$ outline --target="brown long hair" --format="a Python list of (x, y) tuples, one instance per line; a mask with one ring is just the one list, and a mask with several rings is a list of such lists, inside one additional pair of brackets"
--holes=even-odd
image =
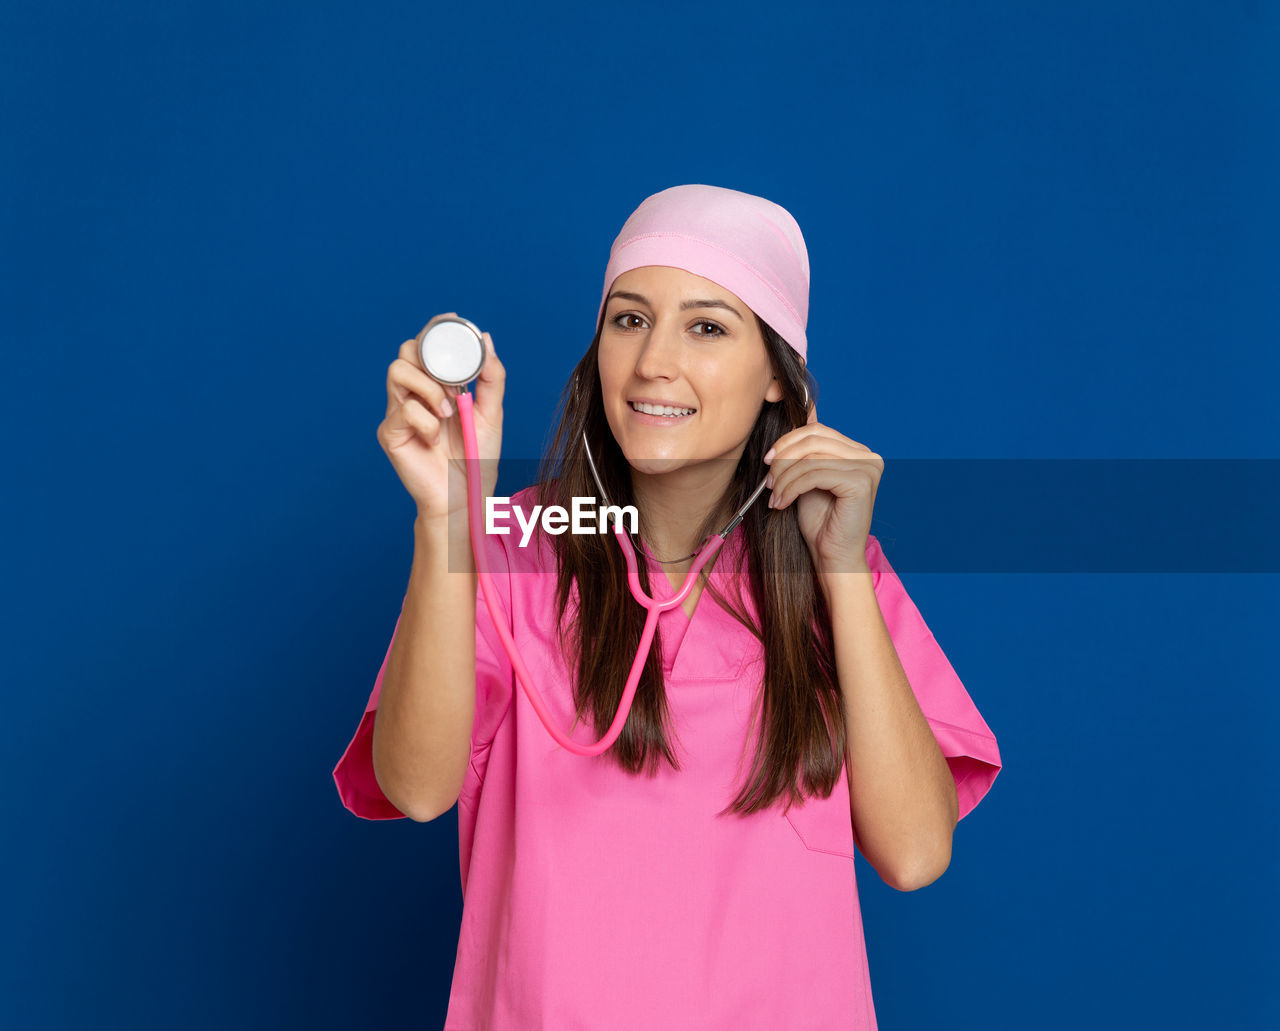
[[(830, 795), (844, 762), (846, 738), (843, 704), (836, 673), (830, 616), (793, 505), (782, 511), (768, 508), (763, 497), (753, 504), (741, 522), (748, 584), (759, 621), (755, 624), (740, 598), (728, 599), (707, 581), (713, 560), (699, 576), (707, 594), (762, 641), (765, 664), (760, 702), (752, 727), (759, 726), (755, 756), (746, 782), (728, 808), (745, 815), (770, 807), (783, 796)], [(646, 611), (630, 595), (624, 558), (611, 534), (560, 534), (552, 537), (557, 558), (557, 610), (577, 659), (574, 697), (578, 718), (590, 720), (599, 739), (613, 721), (642, 634)], [(559, 422), (539, 468), (536, 503), (570, 508), (572, 497), (592, 497), (598, 492), (588, 470), (582, 437), (585, 430), (604, 489), (613, 505), (635, 505), (629, 466), (607, 423), (598, 371), (598, 355), (604, 311), (590, 346), (574, 370), (561, 397)], [(728, 491), (704, 521), (696, 540), (719, 531), (751, 494), (764, 474), (763, 456), (780, 435), (806, 422), (808, 397), (816, 397), (816, 384), (795, 351), (766, 323), (756, 316), (783, 399), (764, 404), (746, 443)], [(654, 772), (662, 760), (681, 768), (668, 739), (669, 717), (661, 659), (661, 636), (656, 636), (619, 739), (603, 755), (633, 774)], [(647, 562), (638, 562), (643, 589), (650, 590)], [(570, 604), (575, 583), (578, 603)]]

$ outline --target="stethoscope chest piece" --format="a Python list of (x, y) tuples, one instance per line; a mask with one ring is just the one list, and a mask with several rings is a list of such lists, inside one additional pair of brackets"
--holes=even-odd
[(427, 324), (420, 339), (419, 350), (423, 368), (435, 381), (448, 386), (464, 386), (477, 378), (485, 362), (485, 347), (482, 333), (474, 323), (460, 316), (441, 315), (434, 318)]

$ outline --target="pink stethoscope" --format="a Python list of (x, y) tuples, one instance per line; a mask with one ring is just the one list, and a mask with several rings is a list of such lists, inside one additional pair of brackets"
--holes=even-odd
[[(626, 561), (631, 594), (648, 611), (641, 639), (616, 715), (604, 736), (593, 745), (580, 745), (556, 727), (540, 693), (535, 689), (502, 614), (490, 574), (482, 538), (483, 504), (472, 396), (465, 387), (478, 377), (486, 356), (482, 332), (466, 318), (441, 315), (432, 319), (425, 328), (418, 347), (424, 370), (440, 384), (462, 388), (455, 399), (464, 442), (468, 498), (469, 532), (480, 587), (491, 618), (519, 681), (538, 716), (554, 740), (571, 753), (586, 756), (600, 755), (614, 743), (625, 725), (652, 642), (660, 614), (682, 603), (688, 596), (701, 570), (717, 553), (767, 485), (764, 479), (724, 529), (708, 537), (700, 547), (680, 589), (670, 598), (656, 602), (640, 585), (635, 550), (620, 518), (615, 518), (612, 527)], [(595, 467), (585, 435), (583, 441), (591, 474), (606, 506), (610, 503)]]

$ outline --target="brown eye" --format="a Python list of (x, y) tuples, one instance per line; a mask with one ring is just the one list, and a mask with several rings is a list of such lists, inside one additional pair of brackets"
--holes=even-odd
[(614, 317), (613, 323), (623, 329), (634, 329), (639, 327), (623, 324), (623, 320), (632, 319), (643, 321), (641, 317), (633, 313), (625, 313)]
[(716, 336), (723, 335), (725, 331), (717, 324), (707, 321), (703, 321), (694, 325), (698, 326), (709, 326), (715, 332), (705, 333), (699, 333), (695, 335)]

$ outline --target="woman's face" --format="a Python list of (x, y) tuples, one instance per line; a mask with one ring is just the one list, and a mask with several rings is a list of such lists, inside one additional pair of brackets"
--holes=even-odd
[(718, 459), (738, 459), (764, 402), (781, 400), (782, 390), (774, 376), (754, 313), (734, 294), (705, 278), (668, 266), (647, 266), (628, 271), (615, 279), (607, 299), (599, 346), (599, 371), (606, 416), (613, 434), (633, 469), (643, 473), (665, 473)]

